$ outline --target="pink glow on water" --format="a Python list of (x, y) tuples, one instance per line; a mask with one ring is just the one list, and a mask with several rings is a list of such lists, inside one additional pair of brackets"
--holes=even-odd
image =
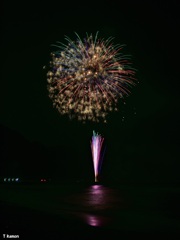
[(101, 218), (96, 216), (97, 215), (87, 215), (86, 218), (87, 223), (91, 226), (98, 227), (103, 225)]
[(86, 206), (89, 210), (89, 212), (84, 212), (82, 216), (86, 223), (91, 226), (95, 227), (99, 227), (108, 225), (111, 221), (111, 219), (107, 216), (101, 215), (101, 213), (107, 209), (111, 209), (111, 199), (112, 193), (110, 189), (102, 185), (91, 185), (87, 190), (86, 195), (86, 199), (88, 199), (87, 203), (86, 201)]
[(101, 185), (93, 185), (90, 187), (94, 190), (96, 190), (100, 189)]

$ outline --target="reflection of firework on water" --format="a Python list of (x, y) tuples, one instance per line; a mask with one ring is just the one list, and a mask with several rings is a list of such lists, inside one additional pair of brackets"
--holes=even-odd
[(53, 102), (53, 106), (56, 107), (61, 114), (68, 114), (70, 118), (75, 117), (83, 121), (89, 120), (98, 122), (102, 118), (106, 123), (106, 117), (109, 111), (117, 111), (117, 106), (118, 98), (122, 98), (130, 93), (129, 89), (134, 83), (134, 75), (135, 71), (130, 67), (130, 64), (127, 59), (121, 52), (122, 46), (111, 44), (112, 38), (105, 40), (101, 39), (97, 39), (97, 32), (95, 38), (91, 35), (83, 40), (77, 34), (77, 40), (73, 41), (67, 37), (65, 38), (68, 43), (67, 45), (57, 42), (60, 44), (55, 46), (59, 48), (59, 50), (51, 54), (52, 59), (50, 63), (50, 69), (47, 74), (49, 96)]
[(96, 134), (94, 130), (93, 133), (91, 144), (91, 148), (93, 161), (94, 168), (95, 180), (96, 183), (98, 181), (98, 177), (100, 172), (103, 159), (104, 152), (103, 154), (102, 151), (102, 147), (104, 140), (103, 136), (102, 138), (98, 133)]

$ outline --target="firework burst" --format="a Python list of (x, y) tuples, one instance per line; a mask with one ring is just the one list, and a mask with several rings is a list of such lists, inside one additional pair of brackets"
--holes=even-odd
[(100, 135), (94, 131), (93, 130), (93, 134), (91, 144), (91, 149), (93, 161), (94, 168), (95, 182), (98, 182), (98, 177), (100, 172), (103, 159), (102, 147), (104, 140), (104, 138)]
[(49, 97), (53, 102), (53, 106), (62, 114), (68, 114), (70, 118), (77, 117), (79, 121), (84, 121), (88, 120), (98, 122), (102, 120), (106, 123), (106, 117), (110, 111), (117, 111), (117, 103), (119, 98), (129, 95), (131, 86), (135, 83), (134, 75), (135, 73), (127, 59), (127, 56), (124, 56), (121, 51), (123, 46), (119, 45), (112, 45), (112, 38), (105, 40), (97, 38), (98, 34), (97, 32), (94, 38), (93, 38), (92, 34), (88, 36), (83, 40), (76, 34), (77, 40), (73, 42), (70, 38), (66, 37), (67, 45), (59, 42), (55, 46), (59, 49), (51, 54), (50, 68), (47, 74)]

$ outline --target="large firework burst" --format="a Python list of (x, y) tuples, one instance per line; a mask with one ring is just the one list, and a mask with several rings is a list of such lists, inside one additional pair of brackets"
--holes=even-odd
[(100, 120), (106, 121), (106, 117), (109, 112), (114, 110), (117, 111), (117, 103), (119, 98), (129, 95), (131, 86), (134, 85), (134, 73), (135, 73), (127, 59), (127, 56), (124, 56), (121, 51), (123, 47), (122, 45), (112, 45), (112, 38), (108, 38), (107, 40), (97, 38), (98, 31), (93, 39), (92, 33), (82, 40), (76, 33), (77, 38), (75, 42), (66, 36), (67, 45), (59, 42), (55, 46), (59, 49), (51, 54), (50, 68), (47, 74), (49, 96), (53, 102), (53, 106), (56, 107), (61, 114), (68, 114), (70, 118), (75, 117), (83, 121), (89, 120), (97, 122)]

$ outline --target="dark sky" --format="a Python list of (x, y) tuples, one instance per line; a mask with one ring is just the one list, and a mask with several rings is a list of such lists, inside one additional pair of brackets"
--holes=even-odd
[[(1, 14), (1, 54), (2, 58), (1, 83), (1, 148), (1, 176), (9, 175), (50, 176), (55, 178), (84, 179), (92, 178), (93, 173), (90, 149), (90, 140), (93, 130), (97, 131), (105, 137), (105, 141), (107, 148), (102, 173), (105, 179), (112, 179), (118, 181), (151, 181), (174, 182), (180, 181), (179, 174), (180, 163), (179, 159), (179, 124), (180, 120), (179, 109), (179, 47), (178, 34), (180, 27), (180, 18), (179, 14), (180, 4), (178, 0), (150, 1), (112, 1), (86, 1), (82, 2), (76, 1), (50, 1), (39, 3), (31, 1), (13, 2), (3, 0)], [(127, 98), (126, 105), (119, 104), (119, 112), (110, 114), (107, 124), (96, 124), (71, 121), (66, 117), (62, 116), (54, 109), (48, 96), (46, 80), (46, 70), (42, 69), (50, 60), (51, 45), (57, 41), (63, 42), (65, 34), (73, 39), (76, 31), (82, 38), (87, 32), (95, 34), (97, 30), (103, 38), (115, 37), (114, 43), (126, 44), (124, 53), (132, 55), (133, 66), (137, 69), (136, 77), (140, 83), (132, 90), (132, 94)]]

